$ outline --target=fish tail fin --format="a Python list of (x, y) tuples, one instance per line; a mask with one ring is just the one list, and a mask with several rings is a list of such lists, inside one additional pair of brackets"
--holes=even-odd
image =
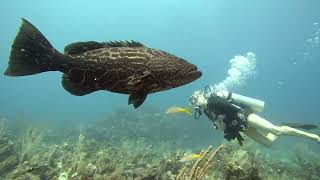
[(22, 23), (19, 31), (13, 43), (7, 69), (4, 74), (8, 76), (22, 76), (35, 74), (47, 71), (51, 71), (55, 69), (53, 67), (55, 55), (59, 52), (54, 49), (47, 39), (45, 37), (36, 27), (26, 20), (22, 18)]

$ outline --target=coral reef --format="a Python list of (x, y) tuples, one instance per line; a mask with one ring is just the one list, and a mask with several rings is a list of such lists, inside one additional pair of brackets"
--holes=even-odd
[(200, 154), (200, 156), (197, 160), (193, 165), (189, 171), (191, 172), (187, 172), (187, 166), (184, 166), (180, 172), (176, 177), (177, 180), (200, 180), (202, 179), (204, 175), (206, 175), (209, 169), (212, 165), (213, 158), (217, 155), (217, 154), (223, 147), (223, 145), (219, 146), (210, 156), (209, 154), (212, 150), (212, 146), (210, 145), (206, 151), (202, 151)]
[[(120, 109), (107, 116), (104, 120), (92, 122), (83, 122), (79, 125), (66, 126), (62, 127), (58, 125), (39, 126), (39, 122), (20, 123), (16, 122), (9, 125), (7, 119), (0, 119), (0, 179), (27, 179), (80, 180), (100, 179), (121, 180), (148, 180), (159, 179), (163, 180), (186, 179), (194, 180), (203, 179), (225, 179), (229, 180), (238, 179), (244, 180), (273, 179), (309, 179), (313, 180), (320, 179), (320, 158), (308, 143), (303, 142), (294, 146), (289, 150), (285, 147), (277, 147), (277, 151), (267, 150), (246, 138), (243, 146), (239, 146), (236, 142), (227, 142), (216, 136), (211, 128), (208, 135), (197, 130), (206, 128), (207, 124), (201, 125), (201, 121), (176, 117), (171, 117), (153, 108), (146, 108), (137, 112)], [(198, 159), (185, 162), (180, 161), (184, 155), (190, 153), (199, 153), (204, 147), (209, 147), (203, 151)], [(215, 146), (223, 142), (224, 146)], [(211, 148), (210, 144), (218, 148)], [(278, 150), (281, 154), (277, 154)]]

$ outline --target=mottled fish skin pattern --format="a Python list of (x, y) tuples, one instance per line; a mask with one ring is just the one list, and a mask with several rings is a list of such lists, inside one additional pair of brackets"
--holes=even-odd
[(131, 94), (138, 91), (142, 91), (147, 94), (166, 90), (186, 84), (193, 81), (201, 76), (201, 75), (195, 66), (180, 58), (160, 50), (153, 49), (144, 46), (140, 47), (118, 47), (102, 48), (73, 55), (69, 55), (72, 59), (72, 65), (68, 64), (65, 70), (66, 75), (72, 77), (72, 81), (78, 82), (84, 87), (93, 91), (100, 90), (107, 90), (113, 92), (127, 94)]
[(100, 90), (105, 90), (117, 93), (130, 94), (128, 104), (132, 104), (136, 108), (140, 106), (145, 100), (148, 94), (166, 90), (184, 85), (198, 79), (202, 75), (195, 65), (191, 64), (180, 58), (163, 51), (149, 48), (138, 42), (134, 41), (96, 42), (92, 41), (82, 42), (78, 42), (67, 45), (62, 53), (55, 49), (46, 38), (36, 27), (26, 20), (22, 18), (22, 24), (18, 33), (13, 43), (7, 69), (4, 74), (8, 76), (25, 76), (50, 71), (59, 71), (63, 73), (62, 80), (62, 87), (73, 95), (82, 96)]

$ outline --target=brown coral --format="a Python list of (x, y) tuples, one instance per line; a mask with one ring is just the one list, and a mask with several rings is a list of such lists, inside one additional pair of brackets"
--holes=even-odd
[[(210, 167), (212, 167), (212, 161), (213, 159), (217, 154), (224, 146), (225, 145), (220, 145), (215, 151), (211, 153), (211, 152), (213, 149), (211, 145), (210, 145), (206, 151), (202, 151), (199, 158), (197, 160), (193, 165), (190, 171), (191, 172), (187, 172), (187, 166), (184, 166), (176, 178), (178, 180), (199, 180), (205, 175), (206, 175)], [(210, 153), (210, 157), (209, 155)]]

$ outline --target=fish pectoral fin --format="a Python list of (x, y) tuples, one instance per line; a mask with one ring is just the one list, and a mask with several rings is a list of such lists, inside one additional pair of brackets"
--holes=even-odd
[(89, 51), (106, 47), (106, 45), (105, 43), (101, 43), (93, 41), (89, 41), (85, 42), (78, 42), (72, 43), (68, 45), (64, 48), (64, 53), (67, 54), (76, 54), (83, 53), (87, 51)]
[(130, 95), (128, 101), (128, 105), (133, 104), (134, 108), (138, 108), (145, 100), (147, 96), (147, 94), (145, 93), (134, 93)]
[(80, 83), (72, 82), (68, 76), (69, 75), (64, 74), (62, 77), (62, 84), (63, 88), (71, 94), (74, 95), (78, 96), (82, 96), (88, 94), (89, 94), (95, 91), (95, 89), (88, 87), (87, 87)]
[(151, 71), (147, 70), (145, 70), (142, 75), (134, 75), (130, 77), (129, 76), (130, 80), (128, 81), (128, 85), (133, 86), (135, 86), (137, 90), (138, 89), (143, 87), (137, 87), (139, 86), (143, 85), (143, 83), (147, 81), (149, 78), (150, 80), (150, 76), (152, 79), (152, 75)]

